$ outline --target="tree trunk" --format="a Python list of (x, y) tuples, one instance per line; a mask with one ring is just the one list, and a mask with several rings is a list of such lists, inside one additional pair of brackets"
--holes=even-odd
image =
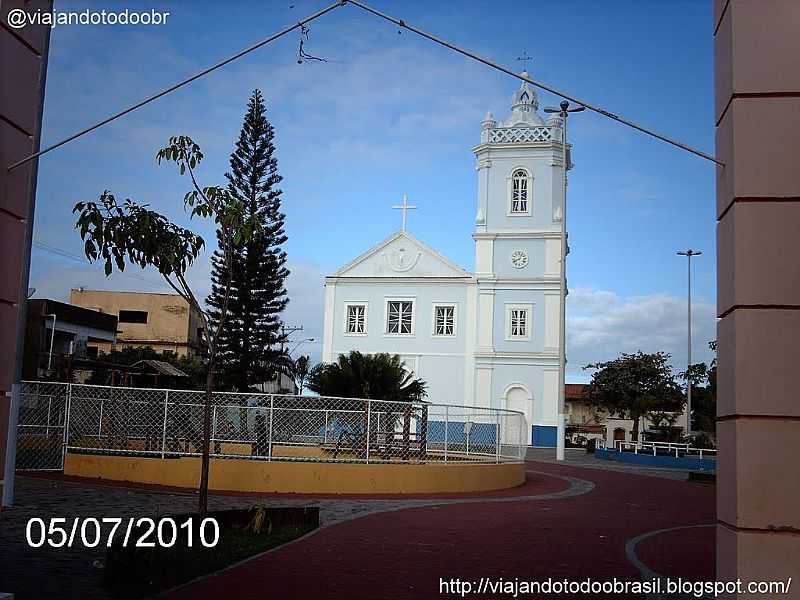
[(633, 428), (631, 434), (631, 442), (638, 442), (639, 432), (639, 428), (640, 418), (638, 415), (633, 418)]
[(199, 492), (199, 504), (198, 508), (200, 516), (204, 518), (207, 513), (210, 454), (211, 418), (213, 396), (214, 376), (213, 372), (214, 366), (214, 360), (211, 356), (209, 359), (206, 383), (205, 398), (203, 410), (203, 431), (201, 443), (202, 449), (201, 474)]

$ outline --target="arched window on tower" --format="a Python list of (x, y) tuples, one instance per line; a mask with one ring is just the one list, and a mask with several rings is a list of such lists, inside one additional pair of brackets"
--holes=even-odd
[(522, 169), (518, 169), (513, 172), (512, 177), (511, 202), (511, 208), (510, 212), (513, 214), (529, 214), (529, 194), (530, 178), (527, 172)]

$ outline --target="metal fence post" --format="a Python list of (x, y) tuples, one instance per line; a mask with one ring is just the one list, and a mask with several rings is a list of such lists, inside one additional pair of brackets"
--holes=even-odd
[(369, 465), (370, 455), (370, 433), (371, 411), (371, 401), (367, 399), (366, 404), (367, 421), (366, 428), (366, 461)]
[(496, 448), (496, 463), (500, 463), (500, 431), (501, 425), (500, 421), (501, 417), (499, 410), (496, 413), (496, 419), (497, 423), (496, 430), (496, 438), (495, 442)]
[(329, 410), (325, 409), (324, 413), (325, 417), (324, 426), (323, 440), (323, 444), (327, 444), (328, 431), (329, 421)]
[(168, 416), (168, 412), (169, 390), (165, 390), (164, 410), (162, 428), (162, 449), (161, 456), (162, 460), (165, 458), (166, 440), (167, 420)]
[(71, 408), (72, 390), (73, 384), (69, 382), (67, 390), (67, 395), (65, 409), (65, 417), (63, 437), (63, 443), (61, 467), (62, 471), (64, 469), (68, 445), (69, 445), (69, 431), (71, 416)]
[(97, 436), (99, 441), (100, 438), (102, 434), (102, 427), (104, 407), (104, 402), (102, 398), (100, 400), (100, 407), (98, 427)]
[(53, 398), (52, 394), (48, 394), (48, 403), (46, 421), (46, 432), (45, 437), (49, 439), (49, 433), (51, 416), (52, 402), (52, 398)]
[(0, 504), (4, 507), (10, 507), (13, 503), (15, 476), (17, 439), (19, 411), (21, 400), (21, 384), (12, 384), (10, 399), (9, 414), (9, 429), (6, 450), (6, 461), (4, 468), (3, 477), (4, 481), (3, 494), (0, 498)]
[[(218, 406), (214, 404), (212, 415), (212, 434), (210, 444), (215, 442), (217, 435), (217, 410)], [(218, 453), (215, 450), (214, 454)], [(216, 449), (216, 445), (214, 448)]]
[(274, 399), (274, 395), (270, 395), (270, 403), (269, 420), (268, 443), (268, 461), (271, 461), (272, 457), (272, 449), (273, 427)]
[(448, 440), (449, 418), (449, 406), (445, 404), (445, 419), (444, 442), (444, 462), (447, 463), (448, 459)]

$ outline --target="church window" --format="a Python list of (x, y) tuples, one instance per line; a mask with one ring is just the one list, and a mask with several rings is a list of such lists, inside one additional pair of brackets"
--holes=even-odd
[(357, 335), (366, 333), (366, 304), (348, 304), (346, 308), (346, 333)]
[(434, 335), (439, 336), (451, 336), (455, 335), (455, 312), (456, 310), (454, 305), (434, 305)]
[(527, 172), (522, 169), (518, 169), (513, 172), (512, 179), (511, 214), (529, 214), (529, 196), (530, 178)]
[(409, 335), (413, 333), (413, 305), (412, 301), (400, 300), (389, 300), (387, 307), (387, 325), (386, 334)]
[(527, 310), (523, 309), (512, 309), (511, 314), (511, 337), (527, 337)]
[(506, 306), (506, 338), (509, 340), (529, 340), (531, 337), (531, 312), (532, 305), (528, 304), (514, 304)]

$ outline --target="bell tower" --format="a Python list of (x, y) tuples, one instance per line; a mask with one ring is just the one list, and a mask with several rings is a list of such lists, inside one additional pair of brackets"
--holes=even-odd
[(562, 125), (560, 117), (553, 115), (545, 121), (539, 113), (539, 99), (536, 92), (526, 81), (512, 95), (510, 116), (499, 122), (488, 112), (481, 124), (480, 143), (472, 149), (477, 158), (478, 188), (474, 238), (476, 250), (477, 309), (475, 401), (477, 405), (487, 405), (524, 411), (530, 426), (528, 444), (555, 447), (558, 399), (561, 202), (563, 195), (563, 172)]

